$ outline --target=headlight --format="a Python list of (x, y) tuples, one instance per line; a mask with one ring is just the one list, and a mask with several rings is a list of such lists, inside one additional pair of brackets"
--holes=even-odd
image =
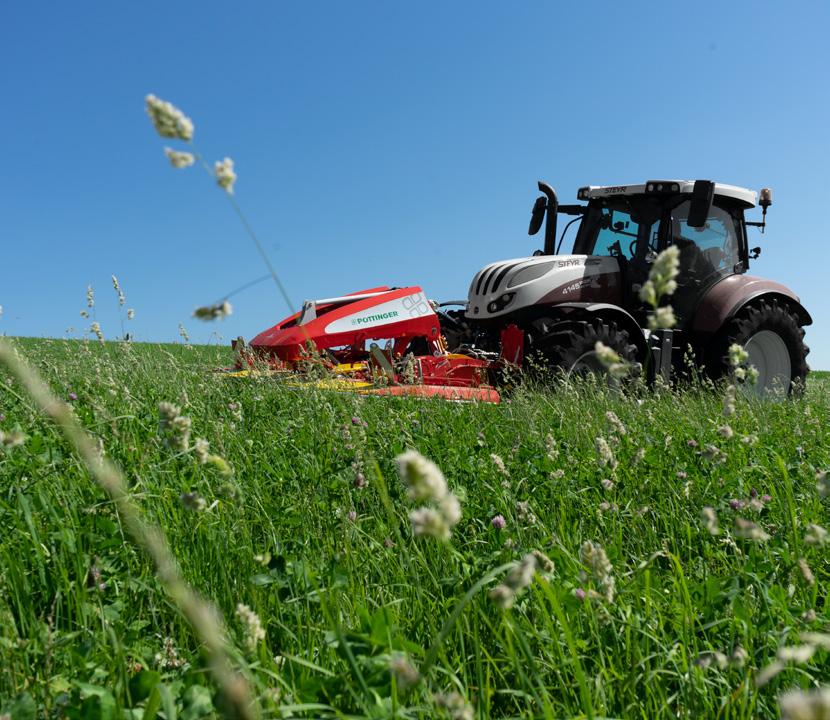
[(495, 313), (500, 311), (510, 304), (515, 296), (515, 293), (505, 293), (495, 300), (490, 302), (487, 307), (489, 313)]

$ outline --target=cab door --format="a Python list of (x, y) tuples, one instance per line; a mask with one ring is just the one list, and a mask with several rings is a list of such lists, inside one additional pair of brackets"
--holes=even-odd
[(680, 264), (677, 280), (678, 286), (671, 301), (681, 328), (692, 317), (698, 301), (704, 292), (719, 280), (741, 270), (739, 234), (741, 228), (740, 211), (722, 203), (716, 196), (703, 227), (696, 228), (688, 224), (690, 201), (686, 200), (673, 208), (665, 221), (667, 226), (665, 235), (667, 245), (675, 245), (679, 250)]

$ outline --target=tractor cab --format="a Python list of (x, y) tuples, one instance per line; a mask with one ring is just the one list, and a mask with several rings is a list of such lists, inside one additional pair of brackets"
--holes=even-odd
[(616, 258), (620, 268), (621, 304), (644, 325), (646, 310), (639, 301), (639, 289), (648, 276), (651, 264), (658, 253), (672, 244), (680, 249), (680, 271), (673, 303), (681, 327), (692, 318), (699, 298), (710, 287), (724, 277), (747, 271), (750, 259), (743, 211), (756, 205), (756, 194), (752, 191), (725, 184), (673, 180), (669, 181), (651, 181), (639, 185), (580, 188), (577, 198), (588, 201), (573, 239), (573, 254)]

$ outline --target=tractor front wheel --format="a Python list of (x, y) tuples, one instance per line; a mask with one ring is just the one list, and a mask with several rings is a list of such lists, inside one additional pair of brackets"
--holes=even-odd
[(598, 318), (590, 321), (571, 321), (554, 323), (545, 328), (549, 330), (534, 343), (543, 361), (548, 367), (562, 372), (569, 377), (593, 375), (609, 377), (608, 369), (596, 352), (596, 343), (600, 342), (615, 352), (620, 358), (622, 362), (633, 366), (637, 359), (637, 347), (630, 342), (628, 333), (613, 322), (607, 322)]
[(733, 343), (742, 346), (748, 355), (747, 366), (754, 367), (758, 374), (756, 382), (743, 384), (746, 390), (761, 397), (768, 397), (792, 393), (794, 387), (802, 387), (809, 369), (805, 359), (810, 349), (803, 343), (804, 331), (795, 315), (784, 305), (773, 299), (759, 302), (741, 311), (723, 330), (713, 344), (709, 365), (714, 377), (726, 375), (731, 371), (728, 355), (729, 348)]

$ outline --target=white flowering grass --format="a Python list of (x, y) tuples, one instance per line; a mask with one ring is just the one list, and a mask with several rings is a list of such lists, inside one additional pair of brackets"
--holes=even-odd
[[(274, 378), (225, 379), (210, 371), (233, 361), (227, 348), (101, 344), (92, 336), (83, 342), (15, 340), (119, 468), (142, 515), (164, 531), (183, 576), (220, 610), (241, 673), (250, 678), (263, 717), (367, 718), (526, 717), (775, 717), (790, 692), (826, 684), (830, 621), (824, 601), (830, 569), (822, 528), (827, 528), (830, 388), (821, 376), (811, 377), (804, 398), (764, 405), (736, 395), (733, 412), (724, 419), (722, 393), (701, 389), (628, 395), (578, 381), (553, 390), (518, 389), (501, 407), (298, 391)], [(180, 718), (198, 703), (218, 717), (221, 706), (200, 643), (169, 600), (152, 565), (124, 540), (122, 519), (51, 425), (39, 418), (19, 386), (0, 371), (0, 569), (0, 715), (22, 696), (53, 715), (77, 716), (94, 691), (115, 707), (117, 717), (143, 717), (151, 699), (133, 690), (158, 675)], [(414, 538), (410, 512), (428, 529), (452, 524), (451, 539)], [(604, 438), (617, 467), (601, 466), (595, 438)], [(357, 458), (364, 481), (354, 482)]]

